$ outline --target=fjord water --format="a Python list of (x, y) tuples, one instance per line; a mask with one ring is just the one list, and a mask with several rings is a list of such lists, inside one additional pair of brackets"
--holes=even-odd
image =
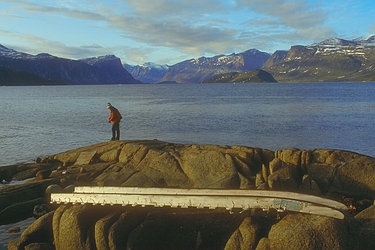
[(0, 166), (30, 161), (38, 157), (57, 153), (78, 147), (106, 141), (111, 138), (111, 125), (106, 122), (110, 112), (105, 108), (108, 101), (118, 108), (124, 118), (121, 124), (121, 140), (154, 139), (178, 143), (217, 144), (222, 145), (241, 145), (264, 148), (272, 150), (295, 147), (300, 149), (329, 148), (348, 150), (375, 157), (375, 135), (374, 131), (375, 113), (375, 83), (260, 83), (258, 84), (213, 84), (117, 85), (10, 87), (0, 87), (0, 105), (1, 109), (0, 132)]

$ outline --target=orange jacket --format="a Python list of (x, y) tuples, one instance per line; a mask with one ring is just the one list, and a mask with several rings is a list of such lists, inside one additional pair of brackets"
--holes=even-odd
[(123, 118), (122, 117), (120, 113), (116, 108), (112, 108), (111, 111), (109, 119), (108, 117), (108, 122), (112, 122), (113, 124), (119, 122), (121, 122), (119, 121)]

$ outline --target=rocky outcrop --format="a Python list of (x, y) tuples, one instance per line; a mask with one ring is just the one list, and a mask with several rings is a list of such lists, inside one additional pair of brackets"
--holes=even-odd
[(365, 247), (375, 245), (369, 232), (374, 232), (373, 220), (371, 211), (375, 193), (374, 175), (375, 159), (370, 157), (346, 151), (318, 149), (311, 150), (287, 149), (275, 151), (253, 147), (205, 145), (175, 144), (154, 140), (152, 141), (111, 141), (72, 150), (48, 157), (46, 161), (57, 162), (59, 166), (46, 180), (57, 180), (62, 189), (69, 185), (163, 187), (190, 188), (257, 189), (284, 190), (313, 194), (337, 200), (346, 203), (350, 209), (344, 220), (340, 220), (314, 215), (286, 213), (279, 214), (275, 211), (264, 212), (255, 209), (241, 213), (231, 214), (224, 210), (126, 207), (81, 205), (61, 205), (49, 216), (43, 216), (36, 221), (40, 225), (37, 230), (44, 230), (46, 237), (42, 239), (22, 236), (8, 244), (15, 248), (31, 244), (40, 244), (58, 249), (178, 249), (183, 246), (187, 249), (284, 249), (349, 249), (359, 245)]
[(0, 179), (5, 181), (18, 180), (25, 180), (25, 184), (11, 185), (4, 186), (0, 190), (0, 225), (16, 222), (33, 216), (33, 210), (35, 206), (45, 203), (45, 191), (48, 186), (52, 184), (58, 184), (61, 179), (51, 177), (45, 173), (51, 173), (52, 170), (56, 170), (60, 164), (60, 162), (52, 161), (49, 163), (41, 163), (23, 164), (0, 167)]

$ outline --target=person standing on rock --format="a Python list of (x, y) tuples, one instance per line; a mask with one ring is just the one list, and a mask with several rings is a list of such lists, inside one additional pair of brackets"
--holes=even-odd
[(122, 118), (122, 117), (119, 111), (115, 107), (110, 104), (112, 103), (108, 103), (107, 105), (107, 109), (110, 110), (110, 116), (108, 119), (108, 123), (112, 123), (112, 136), (111, 140), (119, 140), (120, 138), (120, 121)]

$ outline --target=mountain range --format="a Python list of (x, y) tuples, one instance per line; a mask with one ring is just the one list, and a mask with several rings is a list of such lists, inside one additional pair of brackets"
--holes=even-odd
[[(111, 55), (75, 60), (61, 58), (45, 53), (33, 55), (16, 51), (0, 45), (0, 85), (41, 85), (64, 84), (117, 84), (140, 83), (190, 83), (211, 82), (216, 76), (225, 74), (234, 81), (240, 77), (242, 81), (257, 81), (255, 75), (280, 82), (355, 81), (375, 81), (375, 35), (368, 37), (362, 37), (352, 40), (336, 38), (329, 39), (306, 46), (294, 45), (287, 51), (276, 51), (272, 55), (255, 49), (248, 50), (244, 52), (186, 60), (170, 66), (151, 63), (134, 66), (127, 64), (123, 65), (118, 57)], [(269, 72), (271, 78), (267, 77)]]
[[(279, 82), (315, 82), (324, 81), (328, 82), (345, 81), (375, 81), (375, 35), (368, 37), (362, 37), (352, 40), (348, 40), (337, 38), (328, 39), (318, 43), (314, 43), (307, 46), (297, 45), (293, 46), (287, 51), (276, 51), (271, 55), (254, 49), (238, 54), (224, 55), (220, 55), (209, 58), (205, 57), (184, 61), (162, 69), (165, 74), (161, 79), (162, 72), (159, 71), (159, 75), (154, 78), (153, 68), (149, 66), (135, 66), (142, 67), (142, 71), (136, 70), (130, 71), (135, 78), (140, 80), (148, 77), (148, 82), (169, 82), (186, 83), (211, 82), (218, 75), (223, 77), (223, 74), (229, 74), (224, 77), (234, 77), (232, 73), (248, 72), (250, 75), (259, 73), (259, 69), (269, 73)], [(246, 77), (240, 81), (255, 78)]]
[(142, 83), (135, 79), (122, 65), (120, 59), (112, 55), (103, 56), (78, 60), (72, 60), (58, 57), (45, 53), (34, 55), (18, 52), (0, 45), (0, 85), (33, 85), (40, 80), (40, 85), (71, 84), (113, 84)]
[(375, 35), (367, 38), (359, 38), (352, 40), (346, 40), (337, 38), (331, 39), (305, 46), (296, 45), (291, 47), (290, 51), (276, 51), (267, 61), (262, 67), (262, 69), (272, 74), (277, 81), (282, 82), (313, 82), (324, 81), (328, 82), (347, 81), (375, 81)]

